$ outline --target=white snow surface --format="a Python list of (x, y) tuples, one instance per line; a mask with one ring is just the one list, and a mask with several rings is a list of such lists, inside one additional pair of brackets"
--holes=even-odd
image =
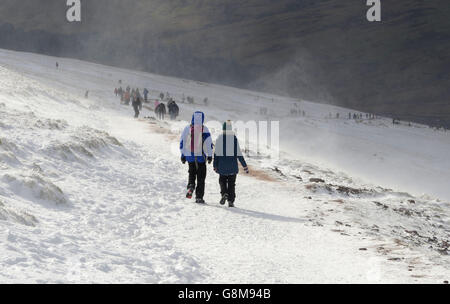
[[(450, 181), (450, 133), (415, 124), (392, 125), (390, 119), (362, 120), (347, 120), (348, 109), (227, 87), (121, 69), (76, 60), (0, 50), (0, 283), (441, 283), (450, 277), (449, 245)], [(195, 109), (204, 111), (208, 120), (280, 120), (281, 152), (279, 159), (247, 157), (252, 174), (238, 176), (236, 210), (220, 206), (218, 177), (209, 165), (205, 199), (209, 205), (199, 206), (184, 198), (187, 179), (187, 168), (173, 151), (178, 144), (179, 131), (187, 122)], [(182, 94), (194, 96), (198, 104), (181, 104), (181, 122), (157, 121), (150, 109), (145, 109), (140, 119), (134, 119), (132, 108), (121, 105), (113, 93), (119, 79), (133, 87), (149, 88), (153, 99), (161, 92), (169, 92), (178, 100)], [(306, 113), (306, 117), (293, 117), (288, 114), (294, 103)], [(328, 118), (329, 112), (342, 114), (340, 119)], [(208, 107), (199, 103), (205, 97), (210, 98)], [(260, 107), (268, 108), (268, 115), (260, 115)], [(90, 90), (89, 99), (83, 98), (86, 90)]]

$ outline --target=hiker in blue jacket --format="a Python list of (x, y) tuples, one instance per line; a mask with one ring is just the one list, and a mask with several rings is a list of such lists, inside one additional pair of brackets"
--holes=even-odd
[(245, 171), (248, 175), (249, 171), (247, 165), (240, 148), (239, 142), (232, 129), (231, 121), (228, 121), (223, 124), (223, 133), (217, 138), (215, 147), (214, 160), (213, 164), (215, 172), (220, 175), (219, 181), (222, 197), (219, 204), (224, 205), (227, 200), (230, 207), (234, 207), (235, 197), (236, 199), (235, 189), (236, 177), (239, 172), (238, 163), (238, 159)]
[(189, 165), (189, 175), (187, 198), (191, 199), (195, 188), (196, 199), (196, 203), (202, 204), (206, 203), (203, 199), (204, 195), (206, 174), (206, 162), (211, 163), (213, 150), (211, 135), (208, 129), (204, 124), (205, 117), (204, 113), (198, 111), (193, 114), (191, 124), (185, 128), (181, 136), (180, 144), (181, 158), (182, 163), (185, 164), (187, 161)]
[(144, 101), (147, 102), (148, 100), (148, 94), (149, 92), (147, 88), (144, 88), (143, 94), (144, 96)]

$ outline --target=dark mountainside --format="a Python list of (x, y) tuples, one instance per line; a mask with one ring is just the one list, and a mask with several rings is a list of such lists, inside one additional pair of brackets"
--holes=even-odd
[(0, 48), (12, 49), (75, 58), (166, 75), (224, 84), (293, 96), (435, 125), (450, 125), (450, 2), (446, 0), (382, 0), (382, 23), (371, 23), (366, 20), (366, 0), (170, 0), (83, 0), (83, 23), (70, 24), (65, 20), (66, 0), (0, 0)]

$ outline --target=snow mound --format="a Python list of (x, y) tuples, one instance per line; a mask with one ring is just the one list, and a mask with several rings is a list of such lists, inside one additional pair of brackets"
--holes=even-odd
[(50, 155), (53, 157), (58, 157), (65, 161), (77, 161), (82, 162), (82, 158), (89, 158), (93, 159), (96, 157), (103, 157), (102, 153), (113, 152), (117, 151), (116, 148), (124, 146), (115, 137), (111, 136), (106, 132), (98, 130), (85, 126), (83, 126), (75, 130), (68, 141), (63, 142), (59, 139), (54, 140), (46, 147), (41, 152), (45, 154)]
[(52, 119), (37, 119), (34, 123), (34, 125), (36, 128), (52, 130), (62, 130), (67, 128), (68, 127), (68, 123), (66, 122), (68, 121), (56, 119), (58, 120)]
[(0, 168), (4, 169), (9, 168), (8, 165), (13, 165), (17, 166), (22, 164), (21, 163), (16, 156), (16, 153), (18, 153), (19, 149), (14, 143), (9, 141), (8, 139), (0, 137)]
[(32, 215), (27, 212), (19, 210), (15, 210), (15, 209), (11, 207), (6, 205), (1, 199), (0, 202), (0, 221), (10, 221), (18, 223), (27, 226), (35, 227), (38, 223), (38, 221), (35, 216)]
[(41, 129), (54, 130), (62, 130), (67, 129), (68, 125), (67, 121), (60, 119), (54, 119), (42, 117), (38, 117), (33, 111), (22, 111), (15, 109), (7, 108), (6, 106), (2, 109), (0, 106), (0, 117), (4, 122), (0, 126), (2, 128), (6, 129), (11, 130), (20, 126), (22, 127), (26, 127), (30, 130), (37, 130)]
[(7, 184), (10, 189), (17, 195), (34, 202), (38, 200), (53, 203), (57, 205), (67, 204), (69, 202), (64, 193), (59, 187), (49, 180), (39, 174), (35, 173), (27, 175), (20, 173), (16, 175), (4, 174), (0, 180)]

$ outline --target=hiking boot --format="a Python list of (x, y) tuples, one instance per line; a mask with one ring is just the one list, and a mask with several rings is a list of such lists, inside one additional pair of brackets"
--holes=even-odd
[(199, 198), (197, 198), (196, 201), (197, 204), (205, 204), (205, 201), (203, 199)]
[(228, 205), (230, 208), (234, 208), (235, 207), (234, 202), (230, 201), (228, 201)]
[(191, 199), (193, 195), (194, 189), (188, 189), (188, 191), (186, 195), (186, 198)]
[(224, 205), (225, 203), (228, 199), (228, 194), (224, 194), (221, 199), (220, 201), (220, 205)]

